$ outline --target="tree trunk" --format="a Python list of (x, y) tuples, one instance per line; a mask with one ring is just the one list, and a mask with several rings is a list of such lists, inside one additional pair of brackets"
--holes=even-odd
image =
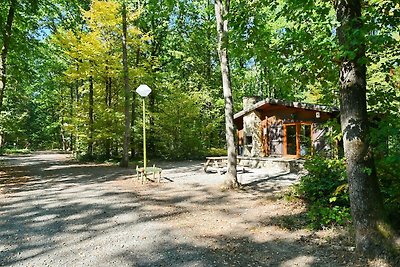
[(154, 156), (155, 154), (155, 145), (157, 141), (156, 139), (155, 130), (155, 124), (154, 117), (151, 115), (155, 113), (155, 107), (156, 109), (155, 100), (156, 93), (154, 90), (149, 96), (149, 107), (148, 109), (149, 113), (148, 117), (149, 123), (148, 144), (148, 154), (150, 154), (150, 156)]
[[(70, 98), (69, 119), (69, 123), (72, 123), (72, 120), (74, 112), (74, 93), (73, 95), (74, 89), (72, 83), (70, 86)], [(74, 132), (70, 131), (69, 142), (70, 142), (69, 151), (74, 151), (75, 146), (74, 145), (74, 138), (73, 133)]]
[[(134, 141), (134, 133), (135, 135), (134, 129), (136, 113), (135, 106), (136, 108), (136, 94), (134, 91), (132, 94), (131, 119), (131, 158), (134, 159), (136, 155), (136, 147)], [(138, 67), (140, 62), (140, 48), (138, 48), (136, 52), (136, 64), (135, 62), (136, 67)]]
[[(105, 103), (108, 109), (107, 113), (108, 112), (111, 112), (111, 100), (112, 94), (111, 96), (112, 90), (111, 92), (112, 86), (111, 77), (106, 77), (105, 81), (106, 91)], [(107, 159), (111, 158), (111, 138), (109, 137), (107, 137), (105, 141), (105, 156)], [(107, 126), (110, 127), (111, 127), (112, 122), (108, 120), (107, 122)]]
[(2, 110), (3, 106), (3, 101), (6, 85), (6, 72), (7, 62), (6, 64), (8, 50), (12, 33), (12, 26), (14, 18), (16, 2), (15, 0), (11, 0), (8, 14), (4, 32), (3, 35), (3, 44), (1, 49), (0, 62), (0, 111)]
[(123, 33), (122, 38), (123, 60), (124, 86), (124, 102), (125, 124), (125, 130), (123, 142), (123, 155), (120, 164), (121, 167), (128, 167), (129, 157), (130, 131), (130, 97), (129, 80), (128, 73), (127, 50), (127, 27), (126, 8), (126, 4), (124, 0), (122, 8), (122, 19)]
[(131, 138), (130, 143), (131, 151), (130, 155), (131, 159), (134, 159), (136, 154), (136, 147), (134, 141), (134, 133), (135, 135), (134, 129), (136, 113), (135, 111), (136, 101), (136, 94), (134, 91), (132, 94), (131, 114)]
[[(75, 128), (74, 149), (75, 147), (74, 154), (77, 158), (80, 153), (81, 147), (79, 146), (79, 142), (80, 140), (78, 132), (79, 130), (79, 124), (76, 120), (75, 124)], [(78, 107), (80, 98), (79, 93), (79, 88), (81, 81), (79, 80), (78, 79), (75, 83), (75, 103), (76, 107)], [(77, 70), (79, 71), (79, 66), (77, 66)], [(77, 112), (75, 112), (75, 116), (77, 116)]]
[[(65, 135), (65, 131), (63, 127), (61, 127), (61, 142), (63, 151), (67, 151), (68, 149), (68, 145), (67, 140)], [(65, 124), (64, 123), (64, 116), (61, 116), (61, 125)]]
[(94, 126), (94, 112), (93, 108), (94, 104), (94, 93), (93, 82), (93, 78), (91, 75), (89, 78), (89, 138), (87, 152), (89, 159), (92, 159), (93, 157), (93, 144)]
[(349, 182), (349, 188), (351, 212), (356, 233), (356, 248), (364, 254), (377, 255), (381, 253), (387, 243), (381, 231), (385, 225), (382, 219), (383, 204), (380, 192), (373, 159), (368, 140), (369, 133), (366, 102), (366, 66), (363, 62), (365, 58), (365, 48), (361, 16), (361, 0), (335, 0), (335, 7), (338, 21), (342, 24), (337, 30), (339, 44), (347, 51), (341, 59), (340, 74), (340, 93), (341, 123), (345, 155), (347, 164), (347, 174)]
[(222, 75), (223, 91), (225, 103), (226, 140), (228, 153), (228, 161), (227, 172), (225, 176), (225, 181), (224, 183), (227, 188), (237, 188), (239, 185), (237, 179), (237, 168), (236, 170), (237, 157), (234, 139), (235, 132), (233, 120), (233, 102), (230, 78), (230, 74), (228, 54), (228, 21), (227, 16), (229, 12), (229, 8), (230, 0), (215, 0), (215, 10), (217, 27), (218, 37), (218, 50)]
[(0, 148), (2, 148), (4, 146), (5, 142), (5, 134), (4, 133), (0, 133)]

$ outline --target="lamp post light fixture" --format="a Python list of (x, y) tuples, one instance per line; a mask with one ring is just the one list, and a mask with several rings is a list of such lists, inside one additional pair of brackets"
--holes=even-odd
[(146, 157), (146, 136), (145, 117), (145, 97), (147, 97), (151, 92), (151, 90), (147, 85), (143, 84), (136, 89), (136, 92), (142, 97), (143, 103), (143, 145), (144, 163), (144, 172), (146, 169), (147, 162)]

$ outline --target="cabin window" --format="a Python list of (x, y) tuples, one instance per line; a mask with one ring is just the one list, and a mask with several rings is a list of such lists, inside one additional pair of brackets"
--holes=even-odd
[(304, 156), (312, 154), (311, 153), (311, 144), (312, 146), (311, 139), (311, 125), (306, 124), (302, 124), (300, 127), (300, 156)]
[(252, 136), (250, 135), (248, 136), (246, 136), (246, 145), (248, 146), (252, 146), (252, 142), (253, 144), (252, 140)]
[(286, 128), (286, 139), (287, 153), (285, 154), (292, 155), (296, 155), (297, 151), (296, 138), (296, 125), (288, 125)]

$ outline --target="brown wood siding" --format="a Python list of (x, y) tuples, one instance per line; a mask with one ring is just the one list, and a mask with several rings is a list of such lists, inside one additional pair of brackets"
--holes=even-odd
[(277, 120), (275, 116), (271, 116), (268, 120), (269, 138), (269, 144), (270, 154), (268, 155), (275, 156), (282, 156), (283, 154), (283, 129), (282, 122), (281, 120)]
[[(260, 137), (260, 141), (257, 145), (258, 150), (257, 154), (262, 157), (267, 156), (288, 156), (286, 144), (285, 127), (289, 125), (295, 125), (296, 129), (296, 134), (291, 127), (291, 137), (290, 141), (293, 145), (291, 150), (292, 155), (294, 153), (294, 148), (296, 148), (296, 155), (291, 156), (299, 157), (303, 154), (325, 152), (329, 150), (326, 140), (326, 135), (327, 129), (323, 129), (321, 125), (328, 120), (333, 118), (337, 115), (337, 111), (332, 113), (321, 111), (281, 105), (268, 104), (257, 108), (250, 112), (235, 119), (235, 123), (238, 130), (238, 146), (244, 148), (246, 143), (243, 127), (243, 117), (255, 114), (261, 121), (258, 128), (256, 126), (252, 131), (253, 139), (256, 134)], [(302, 125), (311, 125), (306, 131)], [(319, 118), (317, 118), (317, 111), (319, 114)], [(303, 138), (308, 137), (308, 139)]]
[(314, 153), (319, 154), (325, 154), (326, 151), (329, 150), (329, 147), (326, 141), (326, 136), (328, 129), (322, 127), (324, 126), (321, 124), (314, 123), (313, 126), (313, 139), (312, 141)]
[(262, 144), (262, 155), (260, 156), (269, 156), (270, 154), (269, 139), (268, 132), (269, 134), (268, 125), (268, 119), (266, 116), (265, 118), (261, 123), (261, 138)]

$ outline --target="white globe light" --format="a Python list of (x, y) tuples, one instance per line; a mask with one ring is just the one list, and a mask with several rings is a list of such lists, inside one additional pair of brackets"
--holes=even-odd
[(147, 97), (151, 92), (152, 91), (147, 85), (143, 84), (139, 86), (136, 90), (136, 91), (139, 95), (143, 97)]

